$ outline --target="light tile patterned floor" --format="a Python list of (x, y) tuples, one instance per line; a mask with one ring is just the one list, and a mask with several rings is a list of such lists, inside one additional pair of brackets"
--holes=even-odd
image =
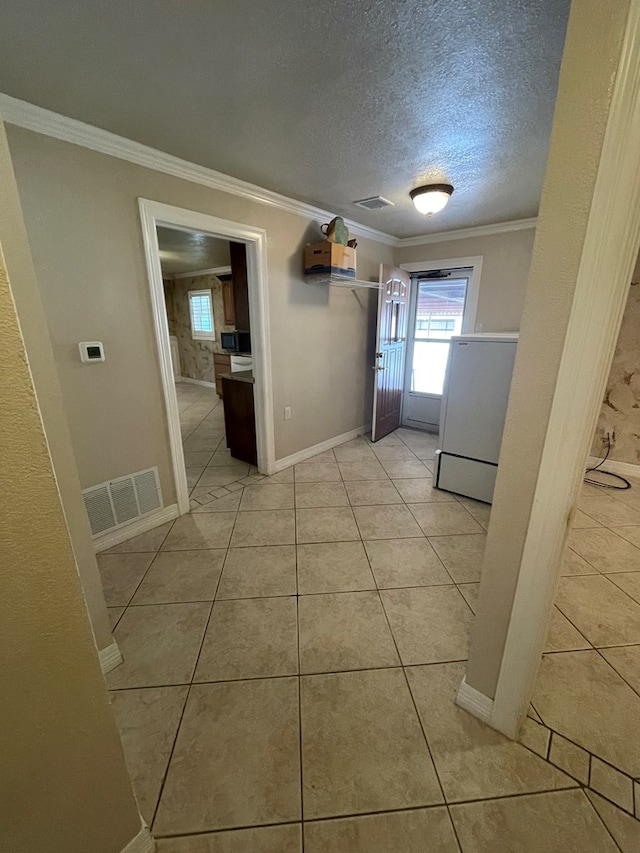
[[(634, 843), (620, 849), (640, 849), (640, 824), (620, 812), (611, 823), (611, 807), (602, 796), (630, 814), (640, 816), (640, 739), (637, 732), (640, 715), (640, 534), (640, 482), (632, 481), (632, 489), (618, 492), (585, 485), (579, 504), (579, 521), (570, 534), (568, 550), (556, 600), (556, 610), (532, 703), (547, 738), (540, 752), (595, 791), (591, 799), (615, 837), (614, 824), (628, 825)], [(525, 737), (530, 737), (535, 724), (530, 724)]]
[[(619, 810), (607, 819), (608, 801), (589, 800), (577, 781), (523, 745), (503, 738), (452, 704), (463, 670), (488, 514), (486, 508), (431, 489), (433, 437), (401, 429), (375, 445), (359, 438), (257, 485), (239, 486), (234, 507), (202, 509), (125, 543), (99, 557), (117, 638), (126, 662), (106, 677), (140, 807), (158, 841), (158, 853), (297, 853), (315, 853), (480, 853), (569, 851), (615, 853), (614, 835), (634, 837)], [(212, 409), (187, 436), (203, 473), (219, 449), (201, 447), (215, 426)], [(618, 668), (633, 667), (633, 658), (619, 657)], [(557, 634), (569, 637), (563, 623)]]

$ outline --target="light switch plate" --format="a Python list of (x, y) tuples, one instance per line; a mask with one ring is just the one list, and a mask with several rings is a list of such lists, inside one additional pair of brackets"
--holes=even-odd
[(104, 348), (102, 343), (98, 341), (90, 341), (88, 342), (81, 342), (78, 344), (79, 348), (81, 361), (84, 363), (101, 362), (105, 362)]

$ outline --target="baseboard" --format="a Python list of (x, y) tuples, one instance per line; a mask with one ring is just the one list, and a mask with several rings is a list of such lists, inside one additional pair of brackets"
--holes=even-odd
[(113, 641), (111, 645), (99, 651), (99, 657), (102, 673), (105, 675), (123, 662), (123, 658), (116, 641)]
[(456, 699), (456, 704), (474, 716), (486, 723), (490, 723), (493, 710), (493, 699), (491, 699), (466, 683), (466, 679), (463, 677)]
[(129, 524), (96, 536), (93, 540), (95, 553), (98, 553), (163, 524), (178, 517), (180, 513), (176, 503), (148, 514)]
[(188, 383), (211, 388), (216, 389), (216, 383), (207, 381), (194, 379), (187, 377), (181, 376), (176, 381)]
[(155, 842), (147, 825), (142, 820), (142, 825), (140, 831), (127, 845), (120, 853), (154, 853), (156, 846)]
[(273, 467), (269, 474), (273, 474), (299, 463), (303, 462), (320, 453), (333, 448), (362, 435), (370, 431), (370, 424), (362, 426), (343, 434), (334, 437), (318, 444), (300, 451), (289, 456), (276, 460)]
[[(599, 470), (618, 474), (622, 476), (640, 478), (640, 465), (632, 464), (609, 459)], [(590, 468), (595, 466), (602, 462), (601, 458), (590, 456), (587, 463)]]

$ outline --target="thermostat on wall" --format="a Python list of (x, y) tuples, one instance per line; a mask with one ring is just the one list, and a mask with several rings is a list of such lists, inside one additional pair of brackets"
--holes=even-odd
[(90, 342), (80, 342), (79, 346), (81, 361), (85, 363), (94, 362), (105, 362), (104, 348), (102, 343), (97, 341), (92, 341)]

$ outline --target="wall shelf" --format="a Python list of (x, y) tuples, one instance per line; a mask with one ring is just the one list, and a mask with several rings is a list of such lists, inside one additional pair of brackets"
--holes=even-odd
[(312, 284), (317, 284), (351, 288), (365, 288), (378, 290), (380, 286), (379, 282), (366, 281), (344, 276), (333, 274), (328, 275), (324, 274), (315, 276), (305, 276), (305, 281)]

